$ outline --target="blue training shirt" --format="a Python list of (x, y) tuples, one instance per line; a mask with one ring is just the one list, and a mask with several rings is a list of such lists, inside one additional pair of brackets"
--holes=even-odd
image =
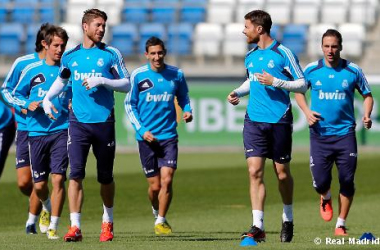
[(308, 86), (311, 90), (311, 110), (315, 111), (321, 114), (321, 120), (311, 127), (311, 131), (319, 135), (344, 135), (349, 133), (355, 127), (354, 102), (354, 93), (356, 88), (362, 96), (371, 93), (371, 91), (368, 83), (361, 69), (355, 64), (346, 60), (342, 59), (338, 67), (334, 68), (325, 65), (324, 59), (308, 64), (304, 72)]
[(260, 83), (255, 75), (257, 73), (263, 74), (263, 70), (275, 77), (283, 80), (292, 81), (297, 79), (304, 78), (304, 76), (297, 57), (286, 47), (282, 45), (277, 41), (273, 39), (273, 43), (268, 47), (264, 49), (257, 47), (248, 52), (245, 58), (245, 65), (250, 83), (250, 94), (247, 108), (247, 112), (250, 119), (255, 122), (276, 123), (292, 123), (291, 102), (290, 103), (289, 91), (271, 86), (267, 86)]
[[(59, 70), (59, 66), (52, 66), (46, 64), (44, 59), (26, 67), (21, 76), (18, 84), (15, 89), (15, 96), (19, 101), (21, 107), (27, 109), (30, 103), (36, 101), (42, 101), (48, 91), (57, 77)], [(38, 136), (56, 133), (68, 128), (68, 108), (69, 100), (71, 97), (71, 86), (67, 85), (62, 93), (51, 101), (59, 113), (53, 113), (53, 114), (57, 120), (50, 119), (44, 112), (42, 105), (33, 112), (28, 110), (26, 119), (27, 123), (28, 136)]]
[(128, 78), (129, 74), (124, 65), (123, 59), (119, 51), (115, 48), (108, 46), (103, 43), (99, 43), (94, 47), (87, 49), (80, 45), (64, 53), (62, 57), (59, 75), (62, 79), (69, 79), (72, 83), (72, 93), (73, 91), (72, 107), (75, 117), (79, 122), (86, 123), (96, 123), (109, 121), (114, 119), (112, 115), (114, 104), (114, 95), (112, 90), (100, 85), (89, 90), (82, 86), (83, 80), (92, 77), (104, 77), (110, 79), (115, 79)]
[(26, 116), (22, 113), (19, 105), (14, 97), (14, 89), (18, 82), (24, 68), (28, 65), (35, 62), (40, 61), (38, 53), (33, 53), (17, 58), (13, 64), (7, 76), (6, 77), (1, 89), (1, 94), (4, 100), (9, 106), (13, 106), (15, 110), (15, 116), (17, 123), (17, 129), (21, 131), (26, 131), (27, 129), (26, 120)]
[(184, 112), (192, 112), (190, 104), (190, 100), (188, 94), (188, 87), (182, 70), (176, 67), (168, 65), (160, 72), (153, 71), (149, 63), (133, 71), (131, 77), (131, 90), (127, 95), (125, 101), (125, 106), (126, 112), (132, 124), (136, 131), (136, 139), (141, 141), (145, 132), (149, 131), (159, 140), (169, 139), (177, 136), (177, 129), (176, 112), (174, 100), (177, 96), (178, 103)]
[(2, 129), (8, 125), (12, 119), (13, 114), (9, 107), (5, 105), (1, 100), (0, 103), (0, 129)]

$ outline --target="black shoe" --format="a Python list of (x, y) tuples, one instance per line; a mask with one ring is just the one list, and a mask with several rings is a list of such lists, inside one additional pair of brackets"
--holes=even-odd
[(251, 226), (251, 227), (248, 232), (246, 232), (242, 233), (241, 238), (242, 240), (247, 237), (253, 238), (256, 242), (265, 242), (266, 236), (265, 231), (264, 231), (259, 228), (255, 226)]
[(293, 237), (293, 228), (294, 226), (292, 221), (288, 222), (283, 222), (282, 224), (282, 228), (281, 232), (280, 237), (281, 242), (291, 242)]

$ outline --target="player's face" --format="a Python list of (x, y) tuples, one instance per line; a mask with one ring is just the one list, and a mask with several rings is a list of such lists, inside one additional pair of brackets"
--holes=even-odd
[(324, 56), (326, 62), (330, 64), (334, 64), (340, 60), (340, 52), (342, 49), (338, 42), (338, 39), (334, 36), (327, 36), (323, 38), (322, 45), (322, 49)]
[(46, 57), (55, 62), (59, 62), (61, 60), (62, 54), (63, 54), (65, 50), (66, 44), (60, 37), (56, 36), (54, 36), (50, 45), (46, 46)]
[(86, 23), (83, 24), (83, 28), (86, 36), (95, 43), (101, 42), (103, 38), (105, 33), (106, 23), (104, 19), (100, 17), (98, 17), (94, 19), (88, 24)]
[(245, 22), (245, 27), (243, 31), (243, 33), (247, 38), (247, 43), (250, 44), (254, 43), (258, 43), (260, 39), (260, 31), (262, 28), (260, 25), (256, 25), (251, 22), (251, 21), (246, 19)]
[(145, 55), (149, 62), (152, 69), (156, 71), (157, 71), (163, 68), (164, 66), (164, 58), (166, 54), (165, 50), (163, 49), (161, 45), (157, 45), (155, 46), (149, 46), (148, 48), (148, 52), (145, 53)]

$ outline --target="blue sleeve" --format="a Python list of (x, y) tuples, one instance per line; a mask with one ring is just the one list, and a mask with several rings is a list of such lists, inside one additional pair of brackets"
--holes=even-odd
[(285, 61), (284, 64), (284, 68), (287, 69), (292, 76), (294, 80), (302, 78), (304, 78), (304, 75), (301, 66), (299, 65), (299, 61), (297, 57), (293, 52), (286, 48), (284, 48), (283, 53)]
[(183, 72), (180, 70), (178, 72), (179, 82), (178, 80), (179, 83), (176, 96), (177, 96), (177, 100), (180, 107), (182, 108), (183, 112), (190, 112), (191, 114), (192, 110), (190, 104), (190, 99), (188, 93), (189, 92), (187, 83), (186, 82)]
[(61, 59), (61, 64), (58, 75), (59, 75), (60, 78), (65, 79), (65, 80), (70, 78), (71, 74), (71, 72), (68, 66), (68, 56), (64, 56), (66, 55), (64, 54)]
[(21, 110), (18, 106), (14, 104), (15, 102), (13, 91), (19, 80), (20, 74), (21, 76), (22, 69), (19, 64), (17, 60), (13, 63), (11, 69), (6, 77), (4, 82), (1, 88), (1, 94), (4, 101), (8, 106), (13, 107), (17, 110)]
[(138, 106), (139, 92), (137, 84), (138, 84), (138, 80), (136, 79), (136, 75), (132, 73), (131, 82), (131, 88), (130, 92), (127, 93), (125, 100), (125, 109), (128, 116), (132, 125), (137, 133), (142, 137), (143, 137), (144, 133), (149, 130), (143, 125), (143, 124), (140, 118), (139, 113)]
[(357, 78), (356, 87), (358, 90), (362, 95), (366, 95), (372, 92), (371, 91), (371, 90), (367, 80), (361, 69), (359, 68), (357, 71)]
[(29, 100), (30, 88), (30, 78), (28, 72), (24, 72), (21, 76), (19, 81), (17, 85), (14, 90), (15, 104), (21, 108), (28, 109), (28, 107), (31, 102), (30, 98)]
[(113, 66), (112, 66), (116, 71), (118, 74), (118, 78), (114, 77), (117, 79), (120, 78), (129, 78), (130, 76), (128, 71), (125, 66), (123, 57), (118, 49), (112, 47), (108, 47), (113, 53), (113, 63), (112, 61)]

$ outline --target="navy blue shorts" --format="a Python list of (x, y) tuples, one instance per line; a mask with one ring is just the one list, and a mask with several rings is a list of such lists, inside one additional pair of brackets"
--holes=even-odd
[(143, 170), (147, 178), (155, 176), (159, 174), (161, 167), (170, 167), (175, 169), (177, 168), (178, 150), (178, 137), (174, 137), (176, 138), (172, 138), (165, 140), (157, 141), (150, 143), (146, 141), (138, 141), (140, 158)]
[(4, 168), (5, 164), (8, 154), (9, 149), (11, 146), (14, 140), (15, 136), (15, 132), (16, 130), (14, 120), (12, 119), (9, 123), (8, 125), (1, 129), (0, 130), (0, 177)]
[(314, 188), (321, 194), (326, 192), (330, 189), (332, 178), (332, 173), (331, 173), (334, 162), (338, 169), (338, 173), (340, 185), (340, 193), (347, 197), (351, 197), (354, 193), (354, 177), (357, 165), (357, 143), (355, 133), (353, 132), (343, 136), (319, 136), (311, 133), (310, 138), (310, 167), (312, 175)]
[(23, 131), (17, 130), (16, 133), (16, 140), (15, 138), (16, 146), (16, 169), (23, 167), (29, 167), (30, 165), (29, 151), (28, 142), (28, 133), (27, 131)]
[(49, 173), (62, 175), (66, 176), (66, 172), (68, 167), (68, 160), (67, 145), (68, 133), (67, 129), (62, 131), (54, 134), (42, 136), (30, 136), (29, 139), (30, 153), (32, 174), (34, 182), (36, 183), (41, 181), (48, 180)]
[(285, 163), (290, 162), (291, 158), (292, 144), (292, 124), (286, 124), (278, 123), (274, 124), (270, 123), (252, 122), (247, 116), (244, 121), (243, 138), (246, 158), (253, 157), (262, 157), (269, 158), (276, 162), (281, 164)]
[(70, 179), (85, 179), (85, 169), (88, 155), (91, 145), (93, 150), (94, 155), (97, 160), (97, 177), (99, 183), (106, 184), (113, 183), (113, 170), (115, 155), (115, 125), (113, 122), (95, 123), (85, 123), (70, 121), (69, 124), (69, 134), (68, 149), (70, 165)]

